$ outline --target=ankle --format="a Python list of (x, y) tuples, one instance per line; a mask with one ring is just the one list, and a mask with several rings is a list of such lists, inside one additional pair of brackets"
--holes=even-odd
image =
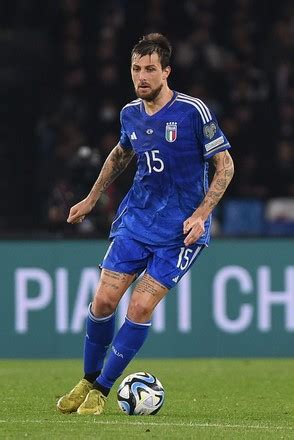
[(98, 371), (91, 373), (85, 373), (84, 378), (86, 380), (92, 384), (96, 381), (97, 377), (100, 375), (101, 371), (99, 369)]
[(110, 392), (110, 388), (108, 388), (102, 385), (98, 382), (97, 381), (96, 379), (93, 385), (93, 389), (97, 389), (98, 390), (106, 397), (108, 396)]

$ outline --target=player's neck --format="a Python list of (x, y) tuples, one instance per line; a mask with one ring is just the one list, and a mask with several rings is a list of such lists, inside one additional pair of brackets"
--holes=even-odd
[(154, 101), (147, 101), (143, 100), (146, 113), (149, 115), (153, 115), (157, 112), (163, 107), (171, 100), (173, 95), (173, 91), (167, 87), (162, 89), (158, 96), (156, 97)]

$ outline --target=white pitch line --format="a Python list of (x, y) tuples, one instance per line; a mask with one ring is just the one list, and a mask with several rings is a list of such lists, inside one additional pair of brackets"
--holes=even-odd
[[(153, 426), (169, 426), (180, 427), (203, 428), (216, 428), (239, 429), (248, 429), (271, 430), (289, 430), (293, 431), (294, 427), (288, 426), (280, 426), (258, 425), (248, 425), (209, 423), (197, 423), (193, 422), (185, 423), (173, 423), (157, 422), (159, 423), (151, 422), (136, 422), (112, 421), (98, 420), (94, 419), (92, 420), (83, 420), (83, 423), (87, 423), (105, 425), (122, 425), (131, 426), (129, 425), (146, 427)], [(81, 420), (47, 420), (1, 420), (0, 418), (0, 423), (43, 423), (45, 424), (50, 423), (71, 424), (80, 423)]]

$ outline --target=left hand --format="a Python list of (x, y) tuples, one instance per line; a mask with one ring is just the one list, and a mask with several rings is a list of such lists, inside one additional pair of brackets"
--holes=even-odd
[(184, 241), (185, 246), (188, 246), (196, 242), (201, 236), (205, 231), (204, 225), (204, 221), (200, 216), (196, 215), (193, 215), (184, 221), (183, 226), (183, 233), (187, 235)]

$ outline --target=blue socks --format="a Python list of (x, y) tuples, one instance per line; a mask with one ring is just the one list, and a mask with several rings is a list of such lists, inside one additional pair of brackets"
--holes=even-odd
[(85, 379), (94, 384), (94, 388), (99, 388), (106, 396), (115, 381), (122, 373), (129, 363), (135, 356), (146, 340), (151, 321), (144, 323), (136, 323), (127, 318), (115, 337), (106, 363), (104, 367), (103, 366), (107, 351), (114, 337), (115, 325), (115, 314), (102, 318), (98, 318), (93, 315), (90, 303), (86, 325), (86, 335), (84, 345), (84, 365)]
[(147, 338), (148, 332), (151, 325), (151, 321), (144, 323), (137, 323), (133, 322), (126, 317), (125, 322), (119, 330), (113, 342), (109, 356), (100, 376), (96, 380), (93, 387), (99, 389), (106, 395), (108, 394), (110, 389), (116, 380), (122, 373), (129, 363), (135, 356)]
[(91, 303), (88, 310), (88, 315), (86, 323), (86, 335), (84, 345), (84, 367), (85, 377), (89, 382), (94, 382), (102, 369), (107, 350), (114, 336), (115, 324), (115, 315), (114, 313), (108, 317), (100, 318), (95, 317), (91, 311)]

